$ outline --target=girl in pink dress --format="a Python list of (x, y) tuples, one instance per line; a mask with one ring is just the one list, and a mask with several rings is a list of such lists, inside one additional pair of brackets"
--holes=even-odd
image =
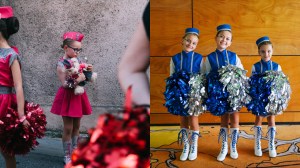
[[(24, 96), (22, 83), (21, 70), (18, 53), (16, 48), (11, 48), (8, 43), (8, 40), (10, 36), (18, 31), (19, 27), (19, 23), (17, 18), (13, 16), (13, 9), (9, 6), (0, 7), (0, 70), (1, 68), (0, 75), (0, 118), (6, 115), (8, 109), (16, 104), (17, 106), (18, 115), (24, 127), (28, 127), (29, 123), (26, 119), (24, 113)], [(1, 151), (6, 163), (6, 167), (12, 168), (16, 168), (16, 161), (14, 155), (10, 155)], [(16, 93), (13, 93), (13, 87)]]
[[(60, 81), (62, 85), (59, 89), (54, 100), (51, 110), (52, 113), (62, 116), (64, 126), (63, 131), (62, 139), (64, 154), (64, 163), (67, 164), (70, 160), (71, 151), (77, 147), (77, 142), (79, 134), (80, 122), (82, 115), (89, 115), (93, 112), (87, 95), (85, 90), (83, 94), (77, 95), (74, 94), (74, 87), (78, 84), (86, 80), (84, 73), (79, 73), (76, 78), (71, 77), (66, 74), (68, 66), (72, 66), (71, 58), (77, 58), (78, 54), (83, 50), (81, 48), (82, 44), (81, 42), (84, 36), (84, 35), (78, 32), (68, 32), (63, 35), (63, 42), (62, 47), (65, 52), (64, 56), (59, 59), (57, 66), (57, 74)], [(92, 65), (88, 65), (87, 71), (92, 71)]]

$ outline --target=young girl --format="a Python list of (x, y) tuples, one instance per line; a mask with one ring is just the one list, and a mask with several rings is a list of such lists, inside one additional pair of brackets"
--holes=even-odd
[[(7, 109), (13, 105), (13, 104), (17, 103), (17, 108), (18, 114), (20, 119), (24, 118), (24, 96), (22, 82), (21, 69), (19, 60), (19, 56), (17, 50), (10, 47), (8, 43), (8, 40), (11, 35), (15, 33), (19, 30), (19, 23), (17, 18), (13, 16), (13, 11), (11, 7), (7, 6), (4, 7), (0, 7), (0, 66), (1, 70), (0, 75), (0, 118), (6, 115)], [(1, 152), (5, 160), (6, 166), (8, 168), (15, 168), (16, 164), (15, 155), (11, 156), (5, 153)], [(23, 122), (23, 126), (27, 127), (30, 125), (26, 119)], [(16, 94), (12, 92), (13, 87), (15, 88)]]
[[(62, 116), (64, 126), (63, 131), (62, 139), (64, 154), (64, 163), (67, 164), (70, 160), (70, 155), (73, 149), (77, 147), (77, 142), (79, 134), (80, 122), (82, 115), (91, 115), (92, 109), (86, 92), (80, 95), (74, 95), (74, 87), (79, 83), (85, 80), (85, 75), (81, 72), (76, 79), (72, 79), (72, 77), (66, 76), (65, 67), (64, 61), (73, 58), (77, 58), (79, 54), (82, 50), (82, 44), (81, 42), (84, 36), (84, 35), (78, 32), (68, 32), (63, 35), (63, 42), (62, 47), (65, 53), (64, 56), (59, 59), (57, 66), (57, 74), (60, 81), (62, 85), (59, 89), (54, 100), (51, 110), (52, 113)], [(87, 70), (92, 71), (92, 65), (89, 65)]]
[[(232, 41), (232, 37), (231, 26), (227, 24), (217, 26), (217, 33), (215, 39), (217, 45), (217, 49), (213, 52), (209, 54), (205, 63), (206, 71), (207, 74), (210, 75), (209, 73), (218, 73), (218, 71), (222, 66), (233, 65), (243, 69), (243, 65), (242, 65), (240, 60), (236, 53), (226, 50), (231, 45)], [(222, 145), (221, 150), (217, 158), (218, 161), (223, 161), (228, 153), (228, 143), (227, 145), (228, 137), (228, 126), (230, 121), (231, 144), (230, 145), (230, 154), (231, 158), (236, 159), (238, 158), (238, 153), (236, 147), (238, 138), (239, 130), (239, 113), (235, 111), (231, 111), (234, 113), (229, 113), (229, 111), (219, 115), (221, 115), (221, 126), (219, 136), (219, 138), (222, 137)], [(229, 105), (226, 102), (225, 104), (221, 104), (218, 108), (225, 108)], [(211, 111), (209, 105), (207, 108), (212, 114), (217, 115), (215, 111)], [(212, 96), (209, 90), (208, 91), (208, 101)], [(207, 82), (210, 82), (209, 78)], [(215, 98), (218, 99), (218, 97)], [(224, 101), (227, 102), (227, 100)]]
[[(260, 89), (258, 89), (259, 93), (253, 91), (257, 89), (250, 89), (252, 98), (251, 104), (247, 105), (248, 109), (252, 111), (252, 113), (256, 115), (255, 122), (254, 130), (255, 132), (254, 137), (255, 135), (255, 141), (254, 152), (256, 156), (262, 156), (261, 142), (260, 141), (262, 134), (262, 123), (263, 117), (267, 117), (268, 124), (269, 156), (272, 157), (276, 157), (277, 153), (276, 152), (275, 142), (274, 144), (276, 130), (275, 121), (275, 117), (276, 113), (278, 114), (282, 112), (282, 110), (278, 111), (274, 114), (267, 110), (266, 104), (270, 101), (270, 95), (263, 93), (266, 88), (264, 86), (264, 82), (257, 82), (256, 79), (262, 79), (268, 76), (266, 72), (278, 71), (280, 74), (281, 70), (281, 66), (271, 60), (273, 52), (273, 46), (268, 36), (260, 37), (256, 42), (258, 49), (258, 53), (261, 57), (261, 60), (253, 65), (252, 69), (252, 73), (250, 81), (251, 88), (260, 87)], [(283, 86), (288, 86), (288, 89), (282, 88), (281, 86), (280, 90), (290, 91), (289, 84)], [(256, 102), (262, 102), (260, 103), (266, 102), (265, 104), (261, 104), (263, 109), (259, 109), (260, 106)], [(263, 101), (258, 98), (260, 97), (268, 99), (268, 101)], [(280, 99), (282, 100), (286, 97), (280, 95)], [(262, 97), (261, 95), (266, 95)], [(258, 93), (260, 96), (257, 96)]]
[[(185, 30), (185, 34), (182, 39), (182, 51), (174, 56), (172, 58), (170, 64), (170, 76), (176, 75), (176, 73), (185, 72), (188, 74), (197, 74), (202, 70), (203, 66), (203, 61), (202, 57), (203, 56), (193, 51), (195, 50), (199, 40), (199, 30), (195, 28), (188, 28)], [(181, 161), (190, 160), (195, 160), (197, 157), (197, 151), (199, 132), (199, 128), (198, 117), (199, 113), (195, 115), (183, 115), (184, 111), (179, 111), (180, 119), (180, 125), (181, 129), (178, 135), (179, 138), (181, 134), (181, 139), (183, 143), (183, 149), (180, 158)], [(166, 98), (166, 106), (172, 114), (171, 109), (173, 105), (169, 104), (168, 98)], [(191, 144), (188, 139), (189, 131), (190, 130), (192, 134), (191, 137)], [(168, 94), (168, 88), (165, 93), (165, 96), (168, 97), (169, 93)]]

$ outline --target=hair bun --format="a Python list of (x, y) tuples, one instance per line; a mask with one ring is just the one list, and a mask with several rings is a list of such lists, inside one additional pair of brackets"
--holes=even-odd
[(17, 32), (18, 32), (19, 28), (19, 22), (17, 18), (15, 17), (9, 17), (11, 18), (7, 18), (6, 21), (7, 27), (7, 31), (9, 35), (9, 36)]
[(7, 26), (6, 21), (2, 19), (0, 19), (0, 32), (5, 39), (8, 39)]

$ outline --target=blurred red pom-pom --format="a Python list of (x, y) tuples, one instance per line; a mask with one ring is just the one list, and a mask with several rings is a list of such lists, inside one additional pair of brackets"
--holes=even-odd
[(88, 141), (81, 143), (73, 153), (71, 163), (67, 164), (64, 168), (150, 168), (150, 162), (149, 150), (150, 144), (150, 130), (149, 126), (150, 114), (146, 107), (138, 107), (131, 109), (125, 109), (123, 112), (123, 117), (117, 117), (110, 114), (105, 114), (99, 116), (96, 128), (89, 129), (89, 133), (90, 137)]
[(45, 127), (47, 123), (45, 113), (44, 115), (43, 110), (39, 105), (31, 103), (25, 102), (25, 107), (24, 111), (27, 121), (30, 123), (30, 127), (24, 128), (18, 116), (17, 107), (15, 104), (12, 108), (8, 108), (7, 114), (0, 119), (0, 145), (2, 152), (12, 156), (16, 154), (26, 154), (32, 149), (38, 145), (37, 138), (42, 138), (45, 134), (46, 129)]

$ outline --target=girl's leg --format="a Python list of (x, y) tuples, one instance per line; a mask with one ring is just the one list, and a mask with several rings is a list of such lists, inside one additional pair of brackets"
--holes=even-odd
[(81, 118), (73, 118), (73, 129), (71, 137), (73, 138), (71, 138), (72, 140), (72, 150), (76, 149), (77, 147), (78, 139), (79, 135), (79, 131)]
[(64, 125), (62, 138), (63, 148), (65, 156), (64, 157), (64, 163), (66, 164), (70, 162), (71, 160), (70, 158), (72, 150), (71, 141), (71, 135), (73, 131), (73, 118), (71, 117), (67, 117), (63, 116), (63, 123)]
[(239, 128), (239, 112), (235, 112), (231, 114), (230, 115), (230, 127), (233, 128)]
[(261, 126), (262, 125), (263, 117), (259, 116), (256, 116), (255, 121), (255, 126)]
[(180, 116), (180, 128), (184, 128), (189, 129), (189, 122), (188, 117)]
[(254, 152), (256, 156), (262, 156), (261, 142), (262, 134), (262, 125), (261, 127), (262, 123), (263, 117), (259, 116), (256, 116), (255, 120), (254, 133), (255, 144), (254, 145)]
[(6, 168), (16, 168), (16, 161), (15, 156), (10, 156), (1, 152), (5, 160), (6, 166)]
[(221, 136), (222, 140), (222, 143), (221, 150), (217, 158), (218, 161), (223, 161), (225, 158), (228, 152), (228, 131), (229, 117), (229, 113), (228, 115), (227, 113), (222, 116), (221, 117), (221, 126), (219, 134), (219, 138), (218, 141), (219, 141)]
[[(185, 117), (181, 116), (180, 119), (180, 125), (181, 129), (179, 133), (178, 134), (178, 138), (180, 138), (181, 135), (181, 143), (183, 143), (183, 148), (180, 158), (181, 161), (183, 161), (187, 160), (189, 152), (190, 146), (188, 138), (189, 130), (189, 121), (188, 117)], [(179, 141), (179, 139), (177, 140)]]
[(276, 127), (275, 122), (275, 117), (276, 116), (272, 115), (268, 117), (267, 118), (268, 122), (268, 126), (271, 127)]
[(198, 116), (190, 116), (188, 117), (190, 128), (190, 129), (194, 131), (198, 131), (199, 133), (199, 125)]
[(192, 132), (191, 139), (191, 146), (189, 156), (189, 160), (195, 160), (197, 157), (198, 140), (199, 134), (199, 125), (198, 116), (190, 116), (189, 118), (190, 128)]
[(276, 116), (272, 115), (268, 117), (267, 116), (268, 124), (268, 136), (269, 144), (268, 142), (269, 146), (269, 156), (272, 157), (276, 157), (277, 155), (275, 143), (276, 125), (275, 127), (275, 117)]
[(231, 114), (226, 113), (225, 114), (221, 116), (221, 129), (223, 127), (224, 128), (228, 128), (229, 120), (229, 115)]
[(230, 124), (231, 126), (230, 131), (231, 137), (230, 150), (230, 154), (231, 158), (236, 159), (238, 158), (238, 154), (236, 145), (237, 145), (238, 138), (239, 132), (239, 112), (235, 112), (235, 113), (230, 114), (230, 119), (231, 123)]
[(65, 141), (69, 141), (71, 140), (71, 136), (73, 131), (73, 119), (72, 117), (68, 117), (64, 116), (62, 117), (63, 119), (63, 131), (62, 140)]

